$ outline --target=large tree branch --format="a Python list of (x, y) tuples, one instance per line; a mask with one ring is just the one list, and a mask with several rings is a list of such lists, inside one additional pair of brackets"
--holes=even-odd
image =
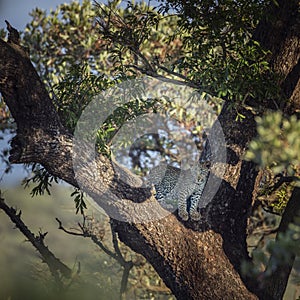
[[(253, 295), (247, 290), (222, 249), (222, 239), (219, 234), (211, 231), (198, 232), (188, 228), (173, 215), (160, 219), (162, 209), (147, 189), (140, 189), (120, 181), (116, 175), (111, 161), (105, 157), (100, 156), (94, 161), (100, 174), (101, 182), (94, 175), (94, 171), (89, 163), (91, 159), (91, 150), (87, 149), (82, 145), (83, 150), (79, 155), (81, 164), (76, 170), (80, 175), (86, 191), (108, 212), (117, 212), (126, 219), (133, 215), (137, 215), (136, 223), (127, 223), (114, 220), (115, 227), (120, 239), (133, 249), (144, 256), (149, 260), (178, 299), (223, 299), (224, 297), (235, 298), (256, 299)], [(16, 137), (12, 140), (11, 161), (15, 163), (38, 162), (45, 166), (49, 172), (73, 185), (78, 186), (72, 164), (73, 152), (73, 137), (63, 128), (55, 111), (52, 102), (28, 58), (9, 44), (0, 40), (0, 89), (15, 119), (18, 129)], [(140, 208), (138, 216), (134, 206), (128, 205), (126, 201), (143, 202), (147, 206)], [(109, 201), (102, 196), (108, 191), (125, 202)], [(159, 220), (145, 223), (145, 219)], [(134, 175), (127, 174), (128, 178)]]
[[(1, 74), (0, 85), (1, 92), (15, 120), (22, 123), (23, 127), (18, 127), (19, 131), (31, 130), (33, 128), (41, 128), (49, 130), (54, 129), (56, 130), (61, 128), (60, 122), (57, 114), (46, 90), (44, 85), (36, 72), (32, 67), (32, 65), (28, 57), (22, 48), (18, 45), (6, 43), (0, 39), (0, 51), (1, 55), (0, 74)], [(19, 72), (20, 69), (29, 71), (21, 73)]]

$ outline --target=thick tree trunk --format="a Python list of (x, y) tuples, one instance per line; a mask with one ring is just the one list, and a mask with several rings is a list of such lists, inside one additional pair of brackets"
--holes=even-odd
[[(137, 218), (136, 223), (127, 223), (114, 220), (115, 229), (118, 233), (120, 239), (134, 250), (146, 257), (178, 299), (256, 299), (255, 295), (249, 292), (239, 275), (241, 262), (248, 259), (246, 240), (246, 232), (247, 220), (255, 190), (257, 172), (253, 164), (242, 160), (248, 143), (255, 135), (255, 122), (251, 110), (241, 111), (246, 117), (243, 122), (237, 122), (235, 112), (226, 103), (219, 118), (226, 138), (228, 157), (227, 166), (223, 182), (214, 198), (205, 211), (206, 219), (199, 222), (181, 222), (173, 214), (156, 221), (143, 222), (145, 216), (154, 216), (160, 213), (161, 209), (151, 194), (151, 190), (126, 185), (115, 176), (111, 162), (105, 157), (99, 156), (95, 163), (103, 179), (100, 185), (89, 166), (89, 151), (83, 152), (79, 171), (85, 183), (84, 189), (106, 210), (118, 212), (125, 217), (133, 214), (132, 207), (116, 202), (103, 200), (103, 193), (109, 189), (115, 196), (133, 202), (150, 203)], [(17, 124), (17, 134), (12, 142), (11, 159), (12, 163), (22, 163), (37, 162), (43, 164), (50, 173), (61, 178), (72, 185), (77, 186), (72, 162), (73, 150), (73, 137), (64, 129), (45, 89), (30, 61), (22, 49), (0, 40), (0, 90)], [(299, 72), (299, 37), (295, 28), (299, 21), (299, 14), (286, 18), (286, 14), (299, 9), (298, 1), (279, 1), (279, 7), (272, 7), (273, 18), (271, 24), (264, 20), (258, 28), (255, 37), (273, 50), (272, 66), (282, 77), (281, 84), (283, 92), (291, 99), (287, 108), (290, 112), (299, 107), (299, 75), (297, 81), (297, 69)], [(252, 283), (248, 286), (255, 294), (260, 295), (259, 286)], [(269, 294), (270, 299), (276, 299), (276, 295)], [(286, 59), (289, 52), (292, 59)], [(129, 178), (135, 179), (128, 173)], [(279, 289), (284, 290), (283, 284)], [(269, 38), (271, 32), (273, 39)]]

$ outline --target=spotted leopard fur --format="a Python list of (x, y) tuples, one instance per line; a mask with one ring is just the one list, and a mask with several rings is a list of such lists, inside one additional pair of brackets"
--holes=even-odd
[(199, 220), (201, 216), (199, 212), (199, 203), (209, 175), (209, 163), (205, 162), (206, 163), (200, 163), (192, 169), (184, 170), (168, 165), (161, 165), (152, 169), (148, 177), (148, 181), (154, 185), (156, 193), (155, 197), (163, 207), (168, 209), (173, 207), (174, 202), (177, 202), (178, 208), (178, 214), (181, 219), (185, 221), (189, 219), (189, 217), (193, 220)]

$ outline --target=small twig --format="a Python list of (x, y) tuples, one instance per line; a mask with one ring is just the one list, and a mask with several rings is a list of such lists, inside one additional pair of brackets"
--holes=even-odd
[(270, 208), (269, 208), (266, 206), (262, 206), (262, 208), (265, 212), (279, 216), (282, 216), (282, 213), (278, 212), (275, 211)]
[(155, 65), (160, 69), (171, 75), (175, 76), (182, 79), (183, 80), (185, 81), (183, 82), (187, 82), (193, 85), (194, 86), (199, 88), (199, 85), (192, 81), (182, 74), (179, 73), (171, 70), (166, 67), (159, 64)]
[(80, 233), (68, 230), (64, 228), (61, 221), (60, 221), (57, 217), (56, 220), (59, 224), (59, 228), (57, 229), (60, 229), (66, 233), (72, 235), (79, 236), (88, 237), (88, 234), (85, 232)]
[(200, 86), (192, 82), (188, 82), (180, 80), (169, 78), (160, 74), (158, 74), (155, 70), (155, 72), (139, 67), (135, 65), (126, 65), (126, 67), (130, 67), (135, 69), (140, 72), (151, 77), (156, 78), (162, 81), (175, 84), (188, 86), (199, 90)]
[(118, 257), (115, 253), (111, 251), (107, 248), (104, 245), (96, 236), (96, 235), (91, 234), (90, 237), (95, 244), (97, 245), (108, 255), (119, 262)]
[(130, 50), (142, 60), (145, 65), (147, 69), (150, 73), (154, 73), (158, 74), (157, 73), (153, 67), (152, 66), (148, 59), (143, 55), (139, 49), (135, 49), (132, 47), (128, 47), (129, 49)]

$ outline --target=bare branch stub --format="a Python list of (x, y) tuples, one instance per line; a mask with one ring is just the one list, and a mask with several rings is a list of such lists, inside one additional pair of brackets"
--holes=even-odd
[(18, 45), (20, 45), (20, 35), (18, 31), (13, 27), (11, 25), (6, 19), (5, 22), (7, 25), (7, 29), (9, 33), (8, 37), (8, 41), (6, 42)]

